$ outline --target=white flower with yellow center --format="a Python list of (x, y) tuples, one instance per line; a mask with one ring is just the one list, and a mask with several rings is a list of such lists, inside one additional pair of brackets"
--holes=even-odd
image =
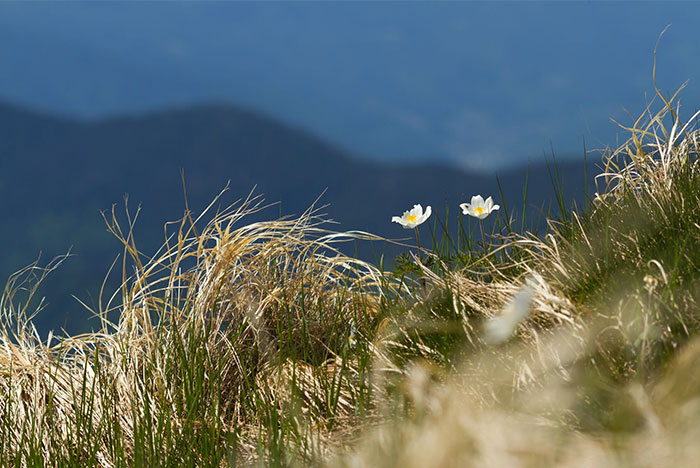
[(493, 211), (497, 210), (501, 207), (493, 202), (492, 197), (489, 196), (484, 202), (484, 200), (481, 195), (472, 196), (471, 203), (464, 203), (459, 206), (463, 209), (463, 214), (472, 216), (482, 220), (488, 216)]
[(514, 333), (520, 324), (531, 314), (534, 295), (537, 285), (538, 279), (542, 278), (538, 275), (534, 274), (525, 280), (526, 281), (502, 310), (500, 314), (488, 320), (485, 324), (485, 338), (488, 343), (497, 344), (507, 341)]
[(427, 206), (424, 213), (421, 204), (416, 204), (410, 211), (405, 211), (401, 217), (395, 216), (390, 221), (399, 223), (406, 229), (413, 229), (427, 220), (431, 213), (431, 207)]

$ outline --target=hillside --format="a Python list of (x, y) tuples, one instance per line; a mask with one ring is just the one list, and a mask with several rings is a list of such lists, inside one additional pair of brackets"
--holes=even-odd
[[(363, 230), (394, 238), (407, 235), (389, 219), (416, 203), (430, 205), (442, 216), (446, 202), (454, 211), (458, 203), (476, 193), (489, 194), (500, 200), (495, 177), (438, 166), (382, 166), (363, 161), (314, 136), (251, 111), (213, 104), (91, 122), (40, 115), (8, 104), (0, 105), (0, 209), (3, 215), (0, 237), (3, 247), (0, 274), (4, 277), (33, 261), (41, 251), (44, 261), (71, 249), (73, 256), (46, 283), (49, 308), (37, 319), (41, 330), (62, 325), (73, 331), (84, 329), (86, 313), (64, 292), (69, 291), (92, 305), (110, 262), (122, 251), (120, 245), (107, 230), (99, 212), (117, 204), (117, 213), (123, 213), (123, 196), (128, 193), (130, 210), (143, 207), (136, 229), (137, 240), (145, 253), (153, 252), (163, 241), (163, 223), (181, 218), (185, 207), (180, 172), (184, 170), (190, 208), (197, 214), (230, 180), (230, 190), (223, 202), (229, 202), (246, 195), (255, 185), (268, 202), (283, 201), (263, 215), (268, 219), (287, 214), (300, 214), (327, 188), (320, 204), (331, 204), (324, 210), (330, 218), (339, 221), (338, 230)], [(533, 164), (530, 170), (529, 203), (538, 207), (551, 197), (553, 190), (544, 164)], [(520, 168), (499, 174), (506, 199), (511, 206), (521, 206), (525, 169)], [(570, 162), (558, 165), (570, 195), (581, 199), (583, 183), (581, 162)]]

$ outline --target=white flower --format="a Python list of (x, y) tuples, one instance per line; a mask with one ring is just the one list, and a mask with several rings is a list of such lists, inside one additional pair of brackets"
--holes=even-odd
[(492, 344), (497, 344), (505, 342), (512, 336), (519, 324), (525, 320), (531, 313), (532, 302), (536, 286), (537, 277), (533, 275), (527, 279), (525, 283), (516, 293), (510, 301), (502, 310), (500, 314), (490, 319), (485, 323), (486, 341)]
[(354, 348), (356, 344), (356, 334), (357, 332), (355, 323), (353, 318), (350, 323), (350, 328), (348, 340), (350, 346)]
[(500, 208), (500, 206), (493, 203), (492, 197), (489, 196), (484, 202), (484, 200), (481, 195), (472, 196), (471, 203), (464, 203), (460, 205), (465, 215), (470, 215), (477, 218), (482, 219), (486, 218), (491, 212)]
[(426, 206), (425, 214), (420, 204), (416, 204), (410, 211), (405, 211), (401, 217), (396, 216), (392, 217), (391, 221), (396, 222), (402, 225), (404, 229), (413, 229), (424, 222), (431, 214), (431, 206)]

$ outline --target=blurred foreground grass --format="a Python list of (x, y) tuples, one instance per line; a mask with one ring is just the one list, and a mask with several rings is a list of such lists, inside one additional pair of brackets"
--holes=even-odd
[[(432, 248), (402, 257), (393, 271), (343, 255), (338, 243), (381, 239), (363, 232), (332, 233), (313, 208), (298, 218), (245, 224), (245, 216), (264, 208), (260, 198), (248, 198), (223, 211), (193, 219), (190, 213), (166, 229), (167, 240), (160, 251), (150, 256), (138, 251), (128, 226), (119, 226), (114, 215), (106, 221), (124, 245), (124, 281), (119, 302), (101, 298), (102, 330), (64, 339), (40, 338), (32, 327), (30, 300), (37, 282), (60, 263), (27, 268), (10, 279), (0, 304), (0, 466), (403, 466), (695, 466), (700, 456), (700, 169), (695, 116), (683, 125), (673, 100), (661, 97), (661, 111), (646, 113), (629, 128), (630, 140), (604, 156), (598, 191), (583, 209), (563, 206), (542, 235), (526, 231), (525, 206), (518, 220), (504, 199), (501, 217), (492, 217), (484, 238), (460, 217), (455, 238), (446, 220), (434, 223)], [(106, 320), (113, 301), (120, 303), (117, 323)]]

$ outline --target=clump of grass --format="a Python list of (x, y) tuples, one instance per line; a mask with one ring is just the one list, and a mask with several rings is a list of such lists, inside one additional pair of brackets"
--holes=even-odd
[[(167, 234), (167, 241), (156, 255), (148, 258), (136, 249), (130, 226), (123, 230), (113, 212), (109, 222), (110, 229), (123, 242), (125, 255), (131, 259), (133, 274), (125, 278), (117, 323), (107, 320), (111, 302), (98, 311), (102, 326), (98, 332), (65, 339), (57, 343), (43, 342), (33, 331), (25, 309), (16, 309), (13, 300), (20, 284), (10, 283), (3, 300), (4, 329), (0, 337), (2, 401), (0, 405), (0, 464), (22, 466), (56, 465), (88, 466), (219, 466), (228, 462), (261, 459), (280, 464), (326, 449), (317, 440), (344, 428), (370, 410), (365, 369), (368, 364), (357, 352), (377, 317), (379, 305), (395, 288), (370, 264), (340, 254), (337, 242), (369, 236), (361, 234), (341, 235), (324, 231), (318, 212), (310, 210), (297, 218), (240, 225), (243, 218), (264, 208), (259, 198), (250, 198), (219, 213), (199, 233), (198, 222), (188, 215)], [(13, 334), (7, 333), (12, 321), (18, 323)], [(351, 344), (351, 327), (358, 331)]]
[[(434, 294), (413, 308), (411, 320), (395, 317), (393, 331), (380, 340), (382, 367), (392, 369), (391, 379), (383, 376), (382, 384), (390, 389), (385, 414), (388, 423), (368, 432), (355, 448), (332, 462), (334, 466), (569, 466), (695, 466), (697, 453), (692, 439), (700, 431), (698, 407), (700, 388), (695, 377), (700, 335), (700, 163), (698, 159), (700, 132), (694, 127), (697, 113), (685, 124), (680, 123), (674, 101), (659, 95), (664, 107), (656, 113), (647, 112), (629, 128), (631, 137), (623, 146), (604, 155), (605, 168), (599, 179), (601, 188), (587, 211), (572, 210), (549, 223), (547, 234), (506, 232), (494, 248), (480, 256), (467, 251), (467, 264), (458, 268), (421, 266)], [(494, 346), (485, 339), (485, 320), (501, 313), (527, 281), (531, 296), (530, 312), (509, 343)], [(448, 324), (460, 324), (461, 330), (446, 333)]]

